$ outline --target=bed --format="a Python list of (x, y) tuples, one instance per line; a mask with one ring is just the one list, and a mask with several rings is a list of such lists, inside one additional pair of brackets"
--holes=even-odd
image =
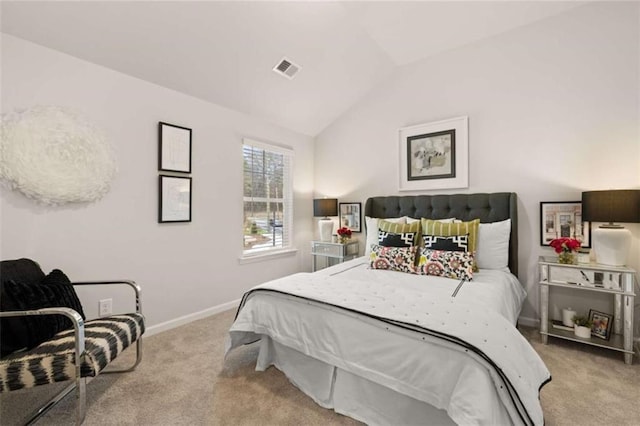
[[(364, 207), (369, 236), (380, 233), (377, 224), (394, 218), (397, 223), (407, 218), (465, 222), (480, 219), (477, 254), (485, 253), (483, 263), (478, 255), (472, 280), (377, 269), (369, 251), (388, 250), (374, 245), (366, 248), (367, 255), (317, 272), (296, 274), (256, 286), (244, 295), (227, 339), (226, 354), (241, 345), (258, 342), (260, 346), (256, 369), (262, 371), (273, 365), (284, 373), (290, 381), (320, 405), (369, 424), (496, 424), (542, 425), (544, 421), (538, 392), (551, 378), (548, 369), (515, 326), (526, 293), (517, 279), (517, 199), (514, 193), (473, 194), (370, 197)], [(493, 266), (494, 239), (488, 237), (498, 225), (504, 234), (499, 251), (504, 260)]]

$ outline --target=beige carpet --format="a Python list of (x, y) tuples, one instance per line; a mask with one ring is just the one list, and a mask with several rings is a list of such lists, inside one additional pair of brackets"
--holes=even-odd
[[(101, 375), (88, 385), (88, 411), (85, 425), (356, 425), (356, 421), (320, 407), (290, 384), (280, 372), (273, 368), (263, 373), (254, 372), (256, 345), (238, 349), (223, 363), (224, 337), (233, 319), (234, 311), (228, 311), (145, 339), (143, 361), (135, 372), (121, 374)], [(553, 381), (542, 389), (541, 398), (547, 425), (640, 425), (640, 363), (636, 357), (632, 366), (624, 365), (621, 354), (554, 339), (550, 345), (542, 345), (535, 329), (523, 328), (523, 333), (542, 357), (553, 375)], [(7, 426), (17, 424), (52, 393), (54, 386), (43, 386), (39, 388), (0, 395), (0, 424)], [(71, 394), (39, 421), (37, 425), (73, 425), (75, 402)], [(133, 359), (125, 353), (118, 361), (122, 363)]]

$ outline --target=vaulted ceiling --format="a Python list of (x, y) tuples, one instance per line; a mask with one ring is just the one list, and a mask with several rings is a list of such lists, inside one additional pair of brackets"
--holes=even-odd
[[(316, 135), (398, 67), (543, 19), (585, 3), (581, 2), (528, 1), (320, 2), (261, 2), (114, 1), (2, 1), (1, 6), (1, 28), (4, 32), (109, 68), (239, 111), (264, 119), (307, 135)], [(301, 66), (301, 70), (291, 81), (271, 70), (284, 57)]]

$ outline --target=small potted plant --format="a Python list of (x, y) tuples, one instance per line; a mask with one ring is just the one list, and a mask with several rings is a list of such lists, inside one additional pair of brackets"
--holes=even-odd
[(591, 336), (592, 321), (587, 317), (578, 315), (573, 317), (574, 327), (574, 333), (576, 337), (586, 338), (590, 338)]

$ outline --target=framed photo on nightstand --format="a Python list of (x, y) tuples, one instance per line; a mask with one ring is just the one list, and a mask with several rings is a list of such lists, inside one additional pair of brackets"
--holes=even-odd
[(361, 213), (361, 203), (358, 202), (354, 203), (339, 203), (339, 209), (340, 227), (345, 227), (349, 228), (353, 232), (361, 232), (361, 222), (362, 218)]
[(609, 340), (611, 336), (611, 330), (613, 322), (613, 317), (612, 315), (593, 310), (589, 310), (589, 318), (592, 322), (592, 328), (591, 335), (605, 340)]
[(582, 205), (580, 201), (552, 201), (550, 202), (540, 202), (540, 244), (547, 247), (552, 240), (563, 237), (574, 238), (581, 241), (581, 248), (591, 248), (590, 239), (591, 223), (582, 221)]

